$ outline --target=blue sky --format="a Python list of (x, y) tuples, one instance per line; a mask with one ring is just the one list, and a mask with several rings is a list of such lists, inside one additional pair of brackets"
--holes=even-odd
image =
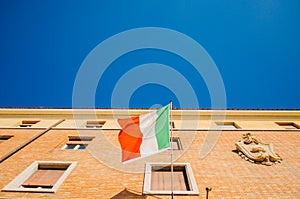
[[(197, 42), (206, 50), (218, 69), (223, 81), (226, 94), (226, 105), (220, 107), (212, 105), (212, 96), (202, 75), (198, 73), (189, 62), (173, 53), (157, 49), (142, 49), (126, 53), (111, 63), (101, 77), (96, 90), (94, 107), (116, 108), (112, 102), (112, 93), (116, 84), (124, 74), (140, 65), (150, 63), (158, 63), (166, 65), (174, 69), (185, 77), (194, 90), (199, 103), (197, 107), (191, 104), (181, 102), (179, 98), (189, 98), (165, 85), (154, 83), (140, 85), (130, 97), (125, 108), (130, 107), (146, 108), (166, 104), (172, 99), (175, 107), (188, 108), (274, 108), (300, 109), (299, 77), (300, 69), (299, 49), (300, 43), (300, 28), (299, 24), (300, 14), (300, 2), (289, 0), (256, 0), (248, 1), (226, 0), (182, 1), (162, 1), (158, 0), (148, 1), (49, 1), (31, 1), (1, 0), (0, 5), (0, 55), (1, 65), (0, 82), (1, 90), (0, 107), (28, 107), (71, 108), (74, 82), (84, 61), (94, 48), (109, 38), (123, 31), (146, 27), (156, 27), (170, 29), (181, 33), (191, 38)], [(106, 51), (115, 51), (114, 47)], [(163, 77), (169, 74), (158, 74)]]

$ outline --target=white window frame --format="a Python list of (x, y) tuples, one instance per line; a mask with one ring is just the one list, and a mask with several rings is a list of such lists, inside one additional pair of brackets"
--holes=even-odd
[[(1, 190), (4, 191), (8, 191), (29, 192), (45, 192), (52, 193), (56, 192), (63, 182), (74, 168), (75, 168), (77, 162), (54, 161), (35, 161), (7, 185)], [(42, 164), (47, 165), (51, 164), (62, 165), (68, 165), (68, 167), (65, 171), (57, 181), (51, 188), (26, 188), (21, 185), (38, 170), (39, 165), (44, 165)]]
[[(146, 163), (144, 180), (143, 193), (143, 194), (150, 195), (169, 195), (171, 194), (171, 190), (167, 191), (163, 190), (151, 190), (151, 183), (152, 167), (154, 166), (163, 167), (170, 166), (170, 163), (162, 162), (153, 162), (151, 163)], [(199, 192), (196, 181), (194, 177), (192, 169), (190, 163), (179, 163), (175, 162), (177, 163), (173, 163), (173, 166), (180, 166), (185, 167), (188, 183), (190, 190), (188, 191), (181, 191), (175, 190), (172, 192), (176, 195), (199, 195)]]

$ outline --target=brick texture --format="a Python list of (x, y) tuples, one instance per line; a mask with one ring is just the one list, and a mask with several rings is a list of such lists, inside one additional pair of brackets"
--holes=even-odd
[[(177, 162), (190, 162), (200, 192), (199, 196), (175, 196), (175, 198), (206, 198), (206, 193), (205, 188), (210, 185), (213, 189), (209, 194), (209, 198), (247, 198), (251, 199), (264, 198), (298, 198), (300, 194), (300, 131), (250, 131), (266, 143), (273, 143), (275, 152), (279, 154), (283, 159), (282, 163), (267, 167), (267, 166), (254, 164), (241, 159), (235, 151), (235, 144), (246, 131), (223, 131), (219, 136), (216, 145), (207, 155), (203, 157), (199, 155), (204, 145), (204, 141), (211, 142), (206, 136), (215, 132), (200, 131), (195, 134), (194, 139), (190, 138), (194, 135), (189, 132), (175, 132), (175, 135), (181, 137), (181, 141), (184, 149), (178, 156)], [(0, 190), (10, 182), (20, 173), (36, 160), (76, 161), (77, 165), (60, 187), (56, 193), (0, 192), (0, 198), (81, 198), (111, 198), (115, 199), (120, 198), (145, 198), (149, 199), (166, 198), (170, 198), (170, 196), (155, 195), (156, 196), (146, 196), (142, 195), (144, 175), (143, 173), (124, 172), (107, 165), (100, 161), (94, 158), (93, 154), (86, 150), (80, 150), (76, 151), (68, 150), (61, 150), (69, 135), (76, 135), (79, 133), (75, 130), (65, 130), (53, 129), (48, 132), (0, 164)], [(16, 146), (33, 136), (41, 130), (30, 130), (26, 129), (10, 130), (1, 129), (0, 134), (15, 134), (14, 140), (8, 140), (0, 144), (0, 154), (3, 155), (7, 151), (11, 150)], [(97, 136), (101, 134), (103, 143), (104, 138), (114, 146), (119, 148), (117, 140), (118, 131), (108, 130), (87, 130), (84, 134)], [(99, 149), (111, 146), (99, 143)], [(152, 161), (156, 155), (152, 157), (147, 158), (147, 161)], [(111, 155), (119, 155), (117, 151)], [(169, 152), (164, 152), (167, 158)], [(165, 158), (164, 161), (170, 161)]]

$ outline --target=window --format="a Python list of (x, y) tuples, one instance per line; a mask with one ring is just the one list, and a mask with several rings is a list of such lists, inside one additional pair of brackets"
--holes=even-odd
[(170, 140), (172, 147), (173, 150), (182, 150), (182, 147), (181, 142), (179, 137), (172, 137)]
[(20, 127), (30, 127), (35, 124), (39, 122), (39, 121), (34, 120), (36, 121), (28, 120), (23, 120), (19, 126)]
[(67, 144), (61, 149), (72, 150), (82, 150), (86, 149), (86, 146), (88, 145), (84, 144)]
[(1, 190), (6, 191), (16, 191), (39, 192), (55, 192), (63, 182), (69, 174), (74, 167), (76, 166), (76, 162), (61, 162), (55, 161), (51, 162), (47, 161), (36, 161), (32, 164), (12, 181), (6, 186)]
[(14, 136), (12, 135), (0, 135), (0, 143), (1, 143), (11, 138), (12, 137)]
[(300, 127), (300, 126), (296, 124), (293, 122), (277, 122), (275, 123), (287, 130), (292, 130), (299, 129)]
[(240, 129), (240, 127), (234, 122), (216, 122), (216, 124), (218, 128), (218, 129), (225, 130), (231, 130)]
[[(146, 163), (145, 177), (144, 180), (143, 194), (171, 194), (171, 167), (169, 163)], [(192, 169), (189, 163), (173, 163), (173, 193), (179, 195), (179, 194), (184, 195), (198, 195), (199, 193), (196, 182), (193, 175)]]
[(61, 148), (64, 150), (82, 150), (86, 149), (87, 146), (89, 142), (93, 140), (94, 137), (92, 136), (69, 136), (68, 138), (68, 142)]
[(105, 121), (87, 121), (86, 124), (86, 126), (84, 127), (89, 128), (102, 128), (105, 123)]
[(170, 129), (174, 129), (175, 128), (175, 124), (174, 121), (170, 121), (169, 123), (170, 127)]

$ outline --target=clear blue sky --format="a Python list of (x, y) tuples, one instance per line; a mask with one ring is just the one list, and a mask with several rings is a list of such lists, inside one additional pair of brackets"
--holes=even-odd
[[(227, 108), (283, 108), (300, 109), (299, 79), (300, 71), (300, 22), (300, 1), (288, 0), (252, 0), (248, 1), (230, 0), (219, 0), (187, 1), (177, 0), (163, 1), (159, 0), (145, 1), (72, 1), (54, 0), (34, 1), (0, 0), (0, 57), (1, 63), (0, 84), (1, 92), (0, 107), (72, 107), (72, 96), (74, 83), (78, 71), (86, 57), (97, 45), (114, 35), (127, 30), (144, 27), (159, 27), (178, 31), (197, 41), (207, 52), (214, 61), (222, 77), (226, 93)], [(101, 78), (95, 96), (95, 107), (111, 108), (111, 97), (114, 87), (123, 74), (138, 65), (150, 63), (159, 63), (170, 66), (184, 76), (192, 86), (199, 100), (199, 108), (211, 108), (211, 98), (206, 84), (201, 77), (185, 60), (169, 52), (156, 49), (145, 49), (131, 52), (119, 57), (107, 69)], [(171, 98), (175, 106), (184, 108), (193, 106), (182, 107), (176, 93), (171, 89), (165, 86), (154, 83), (140, 86), (131, 96), (128, 107), (152, 107), (156, 104), (166, 104)]]

